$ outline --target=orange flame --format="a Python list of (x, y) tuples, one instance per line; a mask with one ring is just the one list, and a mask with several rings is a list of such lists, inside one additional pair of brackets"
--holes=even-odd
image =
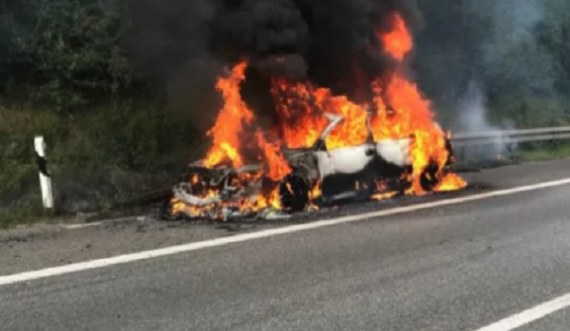
[(341, 115), (346, 119), (327, 137), (327, 147), (332, 149), (363, 144), (368, 136), (366, 130), (362, 130), (366, 125), (367, 114), (364, 108), (350, 101), (344, 96), (333, 96), (329, 90), (324, 88), (316, 88), (306, 83), (299, 83), (295, 84), (285, 81), (275, 81), (273, 85), (273, 93), (278, 102), (278, 112), (281, 118), (281, 127), (284, 143), (290, 148), (300, 148), (312, 146), (329, 123), (324, 114), (329, 113)]
[(261, 130), (256, 131), (256, 137), (257, 143), (259, 147), (263, 152), (264, 158), (266, 165), (267, 170), (265, 174), (266, 176), (276, 182), (280, 180), (292, 171), (289, 165), (282, 155), (279, 144), (271, 143), (266, 140)]
[(224, 106), (221, 110), (214, 126), (207, 134), (213, 138), (212, 146), (204, 161), (205, 167), (213, 167), (218, 165), (224, 161), (230, 161), (232, 166), (236, 168), (243, 166), (244, 162), (239, 152), (240, 145), (240, 135), (243, 130), (243, 125), (251, 122), (254, 118), (253, 114), (242, 99), (240, 93), (239, 84), (245, 79), (246, 61), (235, 66), (228, 77), (219, 78), (217, 82), (216, 87), (222, 95), (224, 100)]
[(413, 49), (413, 40), (404, 20), (398, 13), (391, 16), (392, 30), (387, 33), (379, 33), (379, 37), (386, 51), (397, 60), (402, 61), (407, 54)]

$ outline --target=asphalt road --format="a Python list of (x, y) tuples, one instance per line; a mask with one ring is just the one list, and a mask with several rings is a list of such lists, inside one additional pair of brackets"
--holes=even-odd
[[(248, 241), (25, 282), (0, 287), (0, 330), (90, 330), (134, 330), (138, 331), (179, 330), (414, 330), (474, 331), (507, 317), (570, 292), (570, 184), (461, 203)], [(570, 177), (570, 161), (560, 161), (538, 165), (512, 167), (474, 175), (472, 179), (487, 190), (508, 188)], [(570, 308), (565, 308), (519, 329), (526, 330), (570, 330)], [(24, 266), (36, 266), (33, 262), (20, 264), (18, 271)], [(476, 190), (464, 194), (480, 194)]]

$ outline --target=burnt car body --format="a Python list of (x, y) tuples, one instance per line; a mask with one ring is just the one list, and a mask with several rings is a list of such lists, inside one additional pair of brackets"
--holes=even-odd
[[(174, 198), (192, 207), (200, 208), (201, 212), (190, 216), (211, 217), (215, 215), (223, 215), (222, 217), (258, 215), (259, 211), (253, 212), (249, 215), (247, 211), (238, 212), (230, 207), (233, 201), (254, 200), (261, 195), (266, 195), (278, 185), (280, 203), (284, 212), (289, 213), (302, 212), (314, 203), (324, 205), (337, 203), (341, 201), (362, 199), (383, 191), (396, 192), (404, 192), (412, 184), (406, 180), (405, 174), (412, 172), (412, 163), (410, 156), (411, 138), (374, 141), (369, 127), (369, 140), (361, 145), (328, 150), (325, 140), (332, 130), (342, 122), (343, 117), (327, 114), (330, 123), (313, 146), (309, 148), (284, 150), (284, 155), (292, 171), (277, 184), (262, 176), (257, 178), (254, 174), (261, 170), (263, 165), (250, 165), (237, 169), (233, 169), (221, 167), (212, 169), (201, 166), (201, 162), (197, 162), (189, 166), (184, 180), (174, 188)], [(426, 168), (420, 181), (424, 191), (431, 191), (437, 183), (437, 174), (447, 169), (440, 169), (436, 163)], [(450, 167), (453, 159), (451, 144), (447, 140), (449, 158), (444, 167)], [(318, 185), (321, 193), (315, 200), (310, 194)], [(203, 214), (204, 209), (212, 213), (207, 215)], [(205, 196), (207, 191), (216, 193)], [(383, 184), (380, 189), (378, 182)], [(188, 177), (195, 180), (188, 181)]]

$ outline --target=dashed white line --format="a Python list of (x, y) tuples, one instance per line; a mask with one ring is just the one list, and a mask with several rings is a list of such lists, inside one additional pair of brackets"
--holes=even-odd
[(511, 331), (531, 323), (570, 306), (570, 293), (544, 303), (522, 312), (506, 318), (497, 322), (477, 330), (478, 331)]
[(556, 187), (570, 184), (570, 178), (560, 180), (496, 191), (462, 197), (454, 198), (379, 211), (314, 222), (305, 224), (296, 225), (233, 236), (169, 247), (95, 260), (16, 274), (4, 276), (0, 276), (0, 286), (18, 283), (95, 269), (123, 264), (209, 248), (221, 246), (280, 235), (288, 234), (336, 225), (353, 222), (422, 210), (486, 199), (537, 190)]

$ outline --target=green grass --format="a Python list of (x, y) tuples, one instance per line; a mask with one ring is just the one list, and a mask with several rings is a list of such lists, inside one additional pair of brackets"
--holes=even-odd
[[(188, 122), (165, 110), (155, 109), (148, 105), (135, 106), (125, 102), (65, 116), (52, 111), (40, 110), (25, 106), (7, 108), (0, 106), (0, 228), (38, 221), (45, 222), (57, 217), (105, 209), (116, 201), (132, 195), (169, 185), (179, 175), (186, 164), (202, 153), (202, 140)], [(45, 214), (41, 208), (40, 189), (33, 143), (34, 135), (44, 135), (47, 145), (48, 167), (52, 174), (57, 210), (55, 215)]]
[(21, 206), (9, 208), (4, 208), (0, 209), (0, 229), (8, 228), (20, 225), (24, 225), (41, 222), (49, 222), (54, 220), (54, 216), (42, 210), (40, 204), (36, 203), (37, 204), (31, 204), (27, 206)]
[(557, 159), (561, 159), (570, 157), (570, 143), (564, 143), (560, 144), (557, 144), (553, 146), (548, 146), (536, 147), (520, 151), (518, 157), (521, 161), (526, 162), (543, 161)]

